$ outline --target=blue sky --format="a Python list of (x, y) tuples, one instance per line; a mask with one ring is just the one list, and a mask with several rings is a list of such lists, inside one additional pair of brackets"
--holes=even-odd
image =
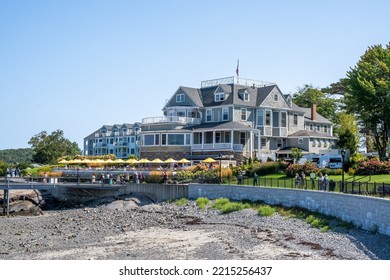
[(83, 138), (105, 124), (140, 122), (143, 117), (160, 116), (166, 99), (170, 98), (179, 86), (199, 87), (202, 80), (234, 76), (238, 58), (240, 62), (240, 77), (275, 82), (285, 94), (294, 92), (305, 84), (311, 84), (316, 87), (324, 87), (343, 78), (350, 67), (354, 66), (368, 47), (377, 44), (387, 45), (390, 41), (390, 1), (249, 1), (211, 0), (177, 1), (172, 0), (156, 1), (102, 1), (72, 0), (42, 1), (0, 0), (0, 116), (1, 122), (0, 149), (29, 147), (28, 142), (30, 138), (44, 130), (50, 133), (57, 129), (63, 129), (66, 138), (77, 142), (81, 149)]

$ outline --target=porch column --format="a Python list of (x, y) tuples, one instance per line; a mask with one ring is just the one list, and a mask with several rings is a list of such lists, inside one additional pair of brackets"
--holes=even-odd
[(231, 150), (233, 150), (234, 138), (234, 132), (231, 128), (230, 132), (231, 136)]
[(253, 155), (253, 130), (251, 130), (250, 133), (250, 152), (249, 150), (250, 154), (250, 157), (254, 156)]
[(258, 132), (258, 152), (257, 157), (260, 161), (260, 157), (261, 153), (260, 155), (261, 143), (261, 135), (259, 130)]
[(213, 147), (212, 145), (214, 151), (215, 145), (215, 130), (213, 130), (213, 145), (212, 143)]
[(202, 138), (201, 136), (202, 140), (201, 138), (202, 142), (201, 144), (203, 145), (201, 146), (203, 151), (204, 147), (204, 131), (202, 131)]

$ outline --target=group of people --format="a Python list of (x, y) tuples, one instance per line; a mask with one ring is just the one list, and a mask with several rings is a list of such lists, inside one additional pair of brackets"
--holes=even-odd
[[(304, 174), (303, 170), (300, 175), (296, 172), (295, 179), (295, 187), (297, 188), (301, 188), (305, 189), (307, 188), (307, 184), (305, 172)], [(329, 179), (327, 174), (324, 175), (320, 172), (318, 176), (318, 186), (319, 190), (326, 191), (328, 188), (329, 183)], [(315, 188), (316, 172), (312, 171), (309, 176), (310, 176), (310, 181), (313, 189)]]
[(129, 173), (117, 175), (116, 178), (113, 174), (107, 173), (108, 174), (101, 173), (99, 178), (94, 174), (92, 175), (91, 182), (93, 184), (95, 184), (97, 179), (102, 185), (107, 184), (111, 185), (114, 184), (124, 184), (133, 180), (133, 182), (139, 184), (137, 183), (143, 182), (144, 178), (142, 172), (138, 172), (136, 170), (131, 177)]
[(14, 168), (16, 169), (10, 168), (12, 169), (7, 168), (6, 171), (7, 178), (8, 177), (20, 177), (21, 173), (19, 167)]

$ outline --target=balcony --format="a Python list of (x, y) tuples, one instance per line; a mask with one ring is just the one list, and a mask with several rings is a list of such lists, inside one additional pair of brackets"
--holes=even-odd
[(233, 144), (233, 150), (231, 147), (231, 143), (215, 143), (214, 145), (212, 144), (202, 144), (193, 144), (192, 146), (192, 150), (194, 151), (205, 150), (209, 151), (216, 150), (228, 150), (239, 151), (243, 151), (243, 145), (241, 144)]
[(152, 117), (144, 118), (142, 119), (142, 123), (143, 125), (154, 124), (173, 123), (193, 125), (200, 124), (202, 119), (198, 118), (183, 117), (175, 116), (161, 116), (159, 117)]

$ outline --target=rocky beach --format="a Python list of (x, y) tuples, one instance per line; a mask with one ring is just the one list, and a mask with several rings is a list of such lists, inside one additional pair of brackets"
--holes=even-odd
[(278, 214), (268, 217), (260, 217), (256, 211), (250, 209), (224, 214), (211, 208), (199, 209), (194, 201), (188, 201), (184, 206), (179, 206), (174, 202), (153, 204), (144, 197), (129, 197), (119, 200), (115, 200), (62, 209), (35, 211), (35, 215), (15, 215), (8, 217), (0, 216), (0, 260), (87, 260), (91, 259), (110, 260), (124, 260), (128, 259), (139, 260), (172, 260), (176, 259), (187, 260), (218, 260), (231, 259), (250, 260), (257, 259), (280, 260), (348, 260), (390, 259), (390, 237), (356, 228), (348, 229), (341, 227), (324, 232), (312, 227), (301, 219), (284, 217)]

